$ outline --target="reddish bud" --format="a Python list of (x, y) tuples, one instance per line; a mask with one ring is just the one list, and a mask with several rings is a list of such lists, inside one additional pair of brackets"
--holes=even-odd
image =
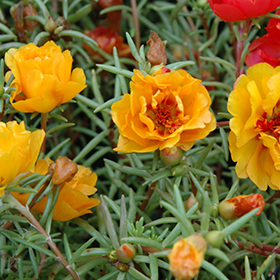
[(238, 218), (258, 207), (260, 209), (256, 214), (256, 216), (260, 215), (260, 214), (263, 210), (265, 203), (262, 195), (260, 194), (254, 194), (252, 195), (241, 195), (222, 202), (219, 205), (219, 211), (221, 216), (226, 219), (233, 219)]
[(117, 259), (123, 263), (129, 263), (134, 257), (136, 253), (136, 251), (133, 245), (128, 243), (124, 243), (118, 248), (116, 253)]

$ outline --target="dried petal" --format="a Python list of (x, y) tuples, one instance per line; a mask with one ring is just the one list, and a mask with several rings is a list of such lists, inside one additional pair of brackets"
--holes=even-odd
[(157, 34), (153, 31), (151, 31), (149, 40), (147, 42), (148, 47), (149, 45), (149, 49), (146, 55), (149, 62), (150, 62), (152, 66), (155, 65), (163, 64), (166, 65), (167, 61), (167, 57), (165, 48), (166, 48), (165, 44), (163, 43)]

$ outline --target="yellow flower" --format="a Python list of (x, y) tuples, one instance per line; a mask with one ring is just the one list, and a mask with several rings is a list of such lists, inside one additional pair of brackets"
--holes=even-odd
[(187, 280), (192, 279), (198, 275), (202, 262), (204, 259), (205, 253), (207, 249), (207, 242), (202, 236), (194, 234), (184, 239), (182, 238), (173, 245), (172, 251), (168, 255), (170, 265), (170, 269), (172, 273), (177, 279), (182, 280)]
[(113, 104), (111, 113), (113, 120), (119, 128), (120, 135), (116, 151), (128, 153), (135, 152), (149, 152), (158, 149), (176, 149), (178, 147), (186, 151), (190, 149), (196, 140), (206, 137), (216, 126), (215, 118), (209, 110), (211, 102), (210, 96), (205, 87), (200, 84), (201, 81), (192, 77), (184, 70), (171, 71), (167, 68), (162, 74), (152, 76), (148, 75), (144, 76), (139, 70), (134, 70), (134, 75), (130, 84), (131, 90), (131, 94), (125, 94), (121, 100)]
[[(71, 180), (60, 185), (61, 188), (58, 199), (54, 207), (53, 219), (57, 221), (67, 221), (83, 215), (89, 213), (93, 213), (89, 209), (97, 205), (101, 202), (97, 199), (93, 198), (89, 198), (88, 196), (94, 194), (97, 190), (95, 186), (97, 179), (97, 175), (90, 170), (90, 169), (80, 165), (78, 167), (78, 171), (75, 176)], [(45, 160), (40, 159), (37, 161), (36, 168), (32, 171), (35, 173), (47, 174), (49, 170), (49, 166), (54, 162), (48, 158)], [(32, 207), (32, 210), (43, 213), (45, 209), (47, 201), (47, 196), (41, 200)], [(14, 197), (16, 197), (18, 201), (25, 205), (27, 201), (30, 194), (26, 193), (13, 193)]]
[(7, 65), (11, 70), (7, 73), (6, 80), (13, 74), (15, 79), (10, 86), (17, 88), (12, 94), (10, 100), (15, 109), (22, 112), (38, 112), (45, 113), (49, 112), (59, 105), (67, 102), (73, 98), (86, 87), (85, 83), (86, 79), (82, 69), (76, 67), (71, 73), (72, 63), (73, 60), (69, 50), (62, 52), (60, 46), (56, 45), (53, 41), (49, 41), (43, 47), (38, 47), (30, 43), (17, 49), (11, 48), (5, 55), (5, 61)]
[(228, 111), (234, 116), (230, 121), (231, 131), (229, 135), (229, 142), (232, 159), (236, 162), (236, 172), (239, 178), (249, 178), (262, 190), (266, 190), (268, 186), (276, 190), (280, 190), (280, 127), (280, 67), (274, 68), (266, 63), (260, 63), (249, 68), (246, 75), (242, 75), (237, 79), (234, 89), (229, 96), (228, 107)]
[(0, 122), (0, 186), (3, 185), (0, 189), (0, 197), (3, 196), (5, 187), (6, 184), (14, 180), (16, 176), (22, 173), (28, 172), (34, 165), (36, 161), (39, 154), (40, 150), (45, 134), (43, 130), (39, 130), (32, 132), (26, 130), (23, 120), (19, 125), (16, 121), (12, 121), (7, 123)]

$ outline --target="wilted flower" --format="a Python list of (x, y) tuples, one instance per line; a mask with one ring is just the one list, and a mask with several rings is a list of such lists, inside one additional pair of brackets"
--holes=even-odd
[(210, 96), (205, 87), (200, 84), (200, 80), (194, 78), (184, 70), (178, 70), (152, 76), (148, 75), (144, 76), (139, 70), (134, 70), (134, 75), (130, 84), (131, 94), (125, 94), (121, 100), (113, 104), (111, 112), (113, 120), (119, 128), (120, 135), (116, 151), (128, 153), (135, 152), (149, 152), (158, 149), (173, 149), (173, 152), (178, 147), (186, 151), (190, 149), (196, 140), (206, 137), (216, 126), (216, 122), (214, 116), (209, 110), (211, 102)]
[(25, 41), (29, 40), (29, 33), (33, 33), (32, 32), (36, 25), (38, 25), (38, 22), (33, 20), (27, 19), (24, 18), (27, 16), (34, 16), (38, 14), (32, 4), (25, 5), (21, 0), (19, 3), (11, 7), (11, 14), (14, 20), (17, 35), (18, 35), (21, 41)]
[[(118, 52), (118, 56), (121, 57), (129, 56), (131, 52), (129, 47), (127, 44), (123, 43), (123, 37), (118, 34), (118, 33), (111, 29), (103, 26), (100, 26), (92, 30), (89, 30), (85, 31), (85, 35), (89, 36), (91, 38), (98, 43), (99, 48), (100, 48), (104, 51), (109, 54), (113, 54), (113, 49), (115, 46)], [(86, 44), (85, 43), (85, 48), (88, 52), (90, 54), (94, 56), (97, 60), (101, 59), (99, 54), (93, 50)]]
[(25, 129), (25, 125), (23, 121), (19, 124), (15, 121), (12, 121), (7, 123), (0, 122), (0, 180), (0, 197), (3, 196), (5, 187), (6, 184), (14, 180), (16, 176), (22, 173), (28, 172), (34, 165), (36, 161), (39, 154), (42, 143), (46, 133), (42, 130), (37, 130), (33, 132), (28, 131)]
[(280, 67), (274, 68), (266, 63), (259, 63), (249, 68), (246, 75), (241, 75), (236, 82), (234, 88), (229, 97), (228, 106), (228, 112), (234, 116), (230, 121), (230, 125), (231, 131), (229, 135), (229, 142), (232, 159), (236, 162), (236, 172), (239, 178), (249, 178), (262, 190), (266, 190), (268, 186), (276, 190), (280, 190), (280, 160), (279, 141), (280, 133), (279, 129), (280, 125)]
[(170, 269), (172, 273), (177, 279), (182, 280), (187, 280), (192, 279), (198, 275), (202, 262), (204, 259), (205, 253), (207, 249), (207, 242), (202, 236), (198, 235), (192, 235), (184, 239), (182, 238), (173, 245), (172, 251), (168, 255), (170, 265)]
[(210, 6), (216, 15), (222, 19), (222, 20), (230, 22), (234, 22), (248, 19), (249, 18), (253, 18), (261, 16), (273, 11), (280, 5), (280, 0), (253, 0), (255, 1), (249, 0), (209, 0)]
[(31, 43), (17, 49), (11, 48), (5, 55), (5, 61), (7, 65), (11, 70), (7, 74), (7, 79), (13, 74), (15, 79), (10, 85), (18, 90), (13, 92), (10, 100), (15, 109), (22, 112), (38, 112), (45, 113), (49, 112), (57, 106), (67, 102), (73, 98), (86, 87), (85, 82), (86, 80), (83, 69), (75, 68), (71, 73), (72, 63), (73, 60), (69, 50), (62, 52), (60, 46), (56, 45), (53, 41), (49, 41), (43, 47), (38, 47)]
[(230, 199), (223, 201), (219, 204), (219, 211), (221, 216), (226, 219), (233, 219), (238, 218), (244, 215), (252, 210), (256, 208), (260, 208), (260, 210), (255, 214), (256, 216), (260, 215), (263, 210), (265, 203), (262, 195), (260, 194), (253, 194), (251, 195), (242, 195), (230, 198)]
[[(97, 179), (97, 175), (90, 170), (90, 169), (80, 165), (78, 167), (78, 171), (74, 177), (70, 181), (66, 181), (61, 184), (60, 187), (61, 188), (58, 199), (54, 207), (53, 219), (57, 221), (67, 221), (91, 212), (90, 208), (96, 206), (100, 203), (98, 199), (92, 198), (87, 197), (93, 195), (97, 190), (95, 186)], [(43, 175), (48, 173), (49, 167), (53, 162), (48, 158), (45, 160), (39, 159), (33, 172), (34, 173), (39, 173)], [(47, 201), (47, 196), (34, 205), (31, 209), (38, 212), (43, 213), (45, 209)], [(24, 206), (27, 201), (30, 194), (28, 193), (12, 193)]]
[[(253, 65), (261, 62), (265, 62), (269, 64), (274, 67), (280, 66), (280, 51), (279, 53), (280, 45), (280, 19), (276, 18), (271, 18), (267, 26), (267, 34), (259, 38), (254, 40), (250, 45), (248, 49), (249, 53), (245, 56), (245, 63), (249, 66), (253, 66)], [(280, 9), (275, 13), (280, 15)]]
[(157, 65), (162, 64), (166, 65), (167, 62), (166, 47), (165, 45), (157, 34), (153, 30), (152, 32), (151, 30), (149, 39), (147, 42), (148, 47), (149, 45), (149, 49), (146, 55), (147, 58), (151, 65)]

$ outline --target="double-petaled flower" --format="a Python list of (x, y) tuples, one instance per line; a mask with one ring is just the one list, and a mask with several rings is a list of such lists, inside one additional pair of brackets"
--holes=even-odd
[[(254, 40), (250, 45), (248, 49), (249, 53), (245, 56), (245, 63), (249, 66), (253, 66), (253, 65), (261, 62), (265, 62), (269, 64), (274, 67), (280, 66), (280, 51), (279, 53), (280, 47), (280, 19), (276, 18), (271, 18), (268, 23), (266, 28), (267, 32), (268, 33), (263, 36)], [(276, 13), (278, 16), (280, 13), (280, 9)]]
[(170, 269), (172, 273), (177, 279), (182, 280), (188, 280), (192, 279), (197, 276), (201, 267), (202, 262), (204, 259), (205, 253), (207, 249), (207, 243), (205, 239), (200, 235), (194, 234), (184, 239), (182, 238), (175, 243), (171, 251), (168, 255), (170, 265)]
[(111, 112), (113, 120), (119, 128), (120, 135), (116, 151), (127, 153), (136, 152), (148, 152), (156, 150), (176, 150), (177, 147), (186, 151), (190, 149), (196, 141), (205, 137), (216, 128), (216, 121), (209, 109), (211, 101), (208, 91), (201, 85), (200, 80), (194, 78), (184, 70), (171, 71), (166, 68), (160, 73), (153, 76), (149, 75), (144, 76), (139, 70), (134, 70), (134, 75), (130, 84), (131, 94), (125, 94), (121, 100), (113, 104)]
[(10, 70), (5, 78), (9, 78), (13, 73), (14, 79), (10, 87), (15, 87), (17, 91), (13, 91), (10, 100), (15, 109), (22, 112), (33, 112), (48, 113), (59, 105), (67, 102), (73, 98), (86, 87), (86, 78), (82, 69), (76, 67), (72, 72), (72, 65), (73, 59), (69, 50), (62, 52), (61, 47), (57, 45), (51, 40), (41, 47), (37, 47), (32, 42), (17, 49), (11, 48), (5, 55), (5, 61)]
[(16, 176), (22, 173), (28, 172), (34, 165), (38, 157), (43, 140), (45, 136), (45, 132), (42, 130), (38, 130), (31, 132), (26, 130), (24, 122), (22, 122), (19, 124), (15, 121), (5, 123), (0, 121), (0, 197), (3, 196), (6, 184), (14, 180)]
[(229, 135), (229, 142), (232, 159), (236, 162), (236, 172), (239, 178), (249, 178), (262, 190), (266, 190), (268, 186), (276, 190), (280, 190), (280, 67), (274, 68), (266, 63), (259, 63), (249, 68), (246, 75), (241, 75), (237, 80), (228, 100), (228, 111), (234, 116), (230, 121), (230, 125), (231, 131)]
[(273, 11), (280, 5), (280, 0), (253, 0), (255, 1), (249, 0), (209, 0), (210, 7), (211, 7), (215, 14), (223, 20), (229, 22), (233, 22), (245, 20), (249, 18), (253, 18), (261, 16)]

